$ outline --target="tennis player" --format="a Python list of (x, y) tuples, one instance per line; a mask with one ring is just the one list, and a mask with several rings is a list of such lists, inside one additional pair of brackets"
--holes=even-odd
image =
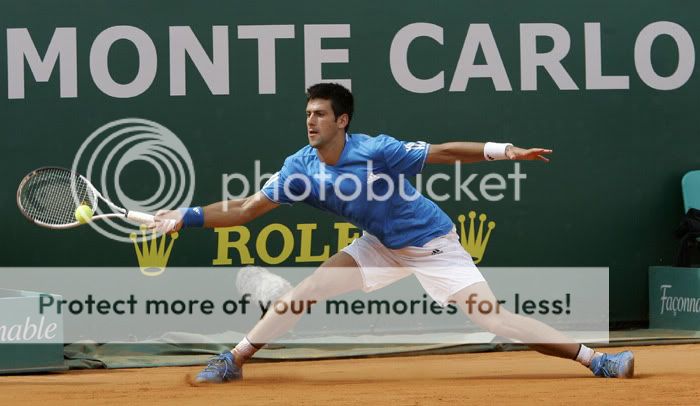
[[(570, 338), (542, 322), (503, 310), (481, 313), (471, 302), (489, 300), (495, 307), (497, 300), (469, 254), (461, 246), (452, 221), (435, 203), (418, 193), (406, 178), (420, 173), (425, 164), (449, 164), (490, 160), (537, 160), (547, 162), (551, 150), (540, 148), (523, 149), (508, 143), (453, 142), (430, 145), (424, 142), (404, 142), (387, 135), (372, 136), (348, 133), (354, 106), (352, 93), (339, 84), (324, 83), (311, 86), (307, 91), (306, 117), (308, 145), (286, 159), (281, 169), (255, 194), (245, 198), (196, 207), (158, 212), (153, 227), (166, 233), (192, 227), (224, 227), (244, 224), (282, 205), (300, 201), (344, 217), (364, 231), (362, 236), (323, 263), (316, 271), (279, 300), (304, 304), (310, 300), (319, 301), (356, 290), (374, 291), (413, 273), (431, 297), (440, 304), (456, 303), (475, 324), (499, 336), (518, 340), (545, 354), (574, 360), (588, 367), (596, 376), (625, 378), (633, 376), (634, 356), (630, 351), (613, 354), (602, 353), (576, 343)], [(291, 329), (302, 315), (268, 312), (235, 348), (214, 358), (196, 378), (198, 382), (226, 382), (242, 379), (242, 366), (263, 346)]]

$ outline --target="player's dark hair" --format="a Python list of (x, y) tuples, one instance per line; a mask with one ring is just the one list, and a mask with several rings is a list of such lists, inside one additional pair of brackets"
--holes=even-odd
[(333, 111), (336, 119), (343, 114), (348, 114), (348, 124), (345, 128), (345, 131), (348, 131), (350, 122), (352, 118), (354, 109), (354, 101), (352, 93), (348, 89), (341, 85), (336, 83), (321, 83), (310, 86), (307, 90), (307, 103), (313, 99), (319, 99), (330, 100)]

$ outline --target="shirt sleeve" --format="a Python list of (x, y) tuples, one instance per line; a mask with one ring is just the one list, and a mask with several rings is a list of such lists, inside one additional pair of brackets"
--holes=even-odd
[(424, 141), (408, 142), (399, 141), (392, 137), (387, 135), (380, 135), (379, 145), (380, 151), (390, 171), (395, 174), (403, 174), (409, 176), (414, 176), (421, 172), (426, 161), (430, 145)]
[(279, 204), (285, 204), (292, 205), (294, 202), (303, 201), (308, 195), (307, 187), (311, 185), (303, 182), (304, 174), (296, 173), (290, 168), (294, 165), (286, 159), (281, 169), (272, 176), (262, 187), (261, 192), (270, 200)]

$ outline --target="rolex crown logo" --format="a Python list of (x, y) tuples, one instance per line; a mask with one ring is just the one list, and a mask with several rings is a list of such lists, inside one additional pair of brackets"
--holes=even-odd
[(172, 233), (166, 250), (166, 234), (163, 234), (159, 240), (156, 230), (151, 231), (151, 238), (148, 238), (146, 225), (141, 225), (140, 230), (141, 234), (140, 243), (136, 233), (131, 233), (130, 238), (134, 244), (135, 249), (140, 269), (143, 274), (147, 276), (157, 276), (164, 272), (175, 240), (178, 238), (178, 233)]
[(462, 246), (472, 257), (475, 264), (478, 264), (482, 259), (492, 231), (497, 224), (493, 221), (488, 222), (487, 226), (487, 230), (484, 236), (484, 224), (487, 218), (486, 214), (479, 214), (479, 222), (478, 231), (475, 230), (475, 225), (476, 211), (471, 211), (467, 214), (470, 220), (468, 234), (465, 229), (465, 221), (466, 217), (463, 215), (458, 215), (458, 220), (460, 224), (460, 242)]

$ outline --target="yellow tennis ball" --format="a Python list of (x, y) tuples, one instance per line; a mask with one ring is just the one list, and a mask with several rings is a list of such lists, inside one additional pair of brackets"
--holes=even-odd
[(90, 221), (93, 215), (93, 211), (92, 210), (89, 206), (85, 205), (82, 205), (78, 206), (74, 213), (76, 219), (80, 224), (84, 224)]

